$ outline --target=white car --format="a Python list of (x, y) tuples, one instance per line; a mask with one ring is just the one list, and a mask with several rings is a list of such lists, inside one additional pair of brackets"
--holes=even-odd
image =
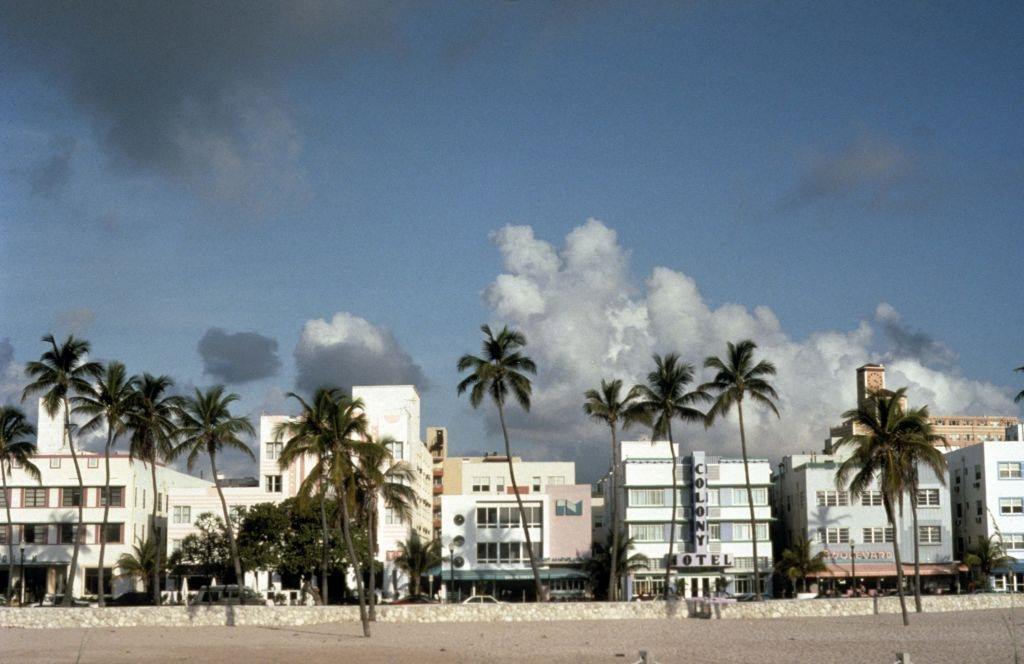
[(492, 596), (488, 595), (474, 595), (463, 601), (463, 604), (501, 604), (501, 602)]

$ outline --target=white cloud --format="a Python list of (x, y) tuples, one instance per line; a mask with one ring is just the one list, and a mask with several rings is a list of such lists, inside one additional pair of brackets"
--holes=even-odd
[[(525, 415), (513, 407), (511, 419), (517, 451), (535, 457), (577, 458), (583, 477), (594, 475), (607, 464), (607, 434), (581, 415), (582, 393), (607, 377), (620, 377), (630, 384), (641, 381), (652, 367), (651, 353), (675, 352), (698, 367), (698, 374), (709, 379), (700, 368), (705, 356), (723, 353), (726, 341), (752, 338), (759, 344), (759, 355), (775, 362), (779, 372), (774, 382), (780, 394), (781, 419), (752, 407), (747, 413), (752, 454), (776, 458), (785, 453), (820, 449), (829, 429), (855, 399), (855, 369), (866, 362), (891, 360), (889, 385), (909, 385), (912, 404), (928, 403), (934, 412), (987, 413), (1015, 413), (1011, 397), (996, 386), (926, 366), (920, 359), (885, 352), (868, 320), (849, 330), (821, 330), (800, 341), (791, 337), (769, 307), (727, 304), (714, 308), (705, 303), (697, 283), (686, 274), (666, 267), (655, 267), (639, 287), (629, 276), (629, 254), (618, 243), (615, 231), (592, 218), (569, 233), (561, 251), (535, 237), (531, 227), (508, 226), (490, 235), (503, 257), (506, 273), (497, 276), (484, 296), (498, 318), (521, 329), (528, 336), (528, 352), (539, 364), (531, 413)], [(738, 452), (738, 432), (733, 417), (708, 431), (693, 425), (675, 427), (685, 446), (729, 454)], [(898, 313), (886, 304), (876, 314), (880, 323), (898, 321)]]

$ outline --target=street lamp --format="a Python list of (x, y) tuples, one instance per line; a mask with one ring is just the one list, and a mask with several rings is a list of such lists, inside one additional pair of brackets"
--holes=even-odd
[(21, 574), (20, 593), (19, 605), (24, 608), (25, 598), (25, 549), (23, 545), (20, 548)]
[(450, 598), (449, 603), (454, 603), (454, 556), (455, 546), (454, 540), (449, 542), (448, 548), (450, 556), (449, 558), (450, 564), (450, 576), (449, 593)]
[(851, 584), (852, 596), (856, 596), (855, 559), (855, 553), (854, 549), (855, 545), (855, 541), (852, 537), (849, 542), (850, 547), (851, 559)]

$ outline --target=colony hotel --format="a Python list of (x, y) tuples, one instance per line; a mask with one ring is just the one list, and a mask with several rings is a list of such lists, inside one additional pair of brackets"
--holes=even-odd
[[(679, 498), (672, 575), (679, 593), (686, 596), (710, 595), (720, 590), (737, 594), (753, 592), (753, 536), (757, 539), (762, 588), (767, 592), (772, 566), (772, 546), (769, 537), (769, 526), (772, 520), (769, 493), (771, 467), (766, 459), (749, 459), (756, 522), (755, 532), (751, 532), (748, 501), (742, 460), (707, 456), (702, 452), (680, 457), (675, 469)], [(663, 591), (665, 562), (668, 551), (672, 498), (672, 462), (667, 441), (626, 441), (621, 444), (621, 483), (615, 499), (624, 509), (615, 510), (619, 528), (633, 538), (635, 546), (631, 553), (640, 553), (648, 558), (647, 568), (629, 574), (624, 581), (626, 596), (657, 595)]]

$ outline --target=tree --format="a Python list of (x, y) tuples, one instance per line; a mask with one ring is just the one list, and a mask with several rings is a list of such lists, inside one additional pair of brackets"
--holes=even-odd
[[(1024, 388), (1015, 396), (1015, 402), (1018, 403), (1024, 400)], [(1024, 365), (1015, 369), (1016, 372), (1020, 372), (1024, 373)]]
[(250, 569), (274, 570), (281, 568), (283, 551), (287, 534), (293, 525), (288, 511), (283, 505), (274, 503), (260, 503), (239, 510), (238, 546), (243, 568)]
[(707, 426), (711, 426), (716, 419), (724, 418), (735, 404), (738, 415), (743, 463), (753, 547), (753, 564), (755, 597), (758, 602), (762, 600), (761, 580), (759, 567), (757, 527), (748, 460), (748, 455), (743, 412), (743, 400), (748, 397), (751, 402), (764, 406), (778, 417), (779, 413), (775, 403), (778, 398), (776, 391), (765, 378), (776, 374), (776, 368), (770, 361), (764, 360), (755, 363), (754, 358), (755, 343), (748, 339), (735, 344), (727, 341), (727, 351), (724, 358), (708, 357), (703, 365), (716, 371), (713, 380), (701, 387), (719, 394), (707, 415)]
[(969, 547), (964, 557), (964, 562), (972, 571), (981, 582), (983, 587), (988, 588), (988, 580), (992, 573), (997, 569), (1005, 567), (1014, 562), (1013, 558), (1006, 554), (1002, 544), (997, 536), (993, 534)]
[(711, 399), (702, 388), (687, 392), (686, 387), (694, 378), (693, 365), (681, 362), (677, 354), (672, 353), (665, 356), (654, 355), (655, 369), (647, 375), (648, 384), (635, 386), (634, 391), (645, 414), (652, 427), (654, 438), (667, 438), (672, 462), (671, 478), (672, 498), (672, 516), (670, 520), (670, 540), (665, 565), (664, 593), (667, 600), (671, 592), (671, 573), (676, 532), (679, 493), (677, 481), (678, 459), (673, 436), (672, 423), (675, 418), (685, 422), (704, 422), (705, 414), (692, 406)]
[[(100, 375), (101, 367), (98, 363), (88, 360), (89, 342), (70, 336), (59, 347), (52, 335), (46, 335), (42, 340), (51, 347), (41, 355), (40, 360), (27, 363), (25, 373), (34, 379), (23, 391), (22, 401), (34, 394), (41, 393), (45, 410), (51, 418), (63, 413), (63, 436), (69, 448), (76, 474), (80, 495), (84, 498), (84, 485), (70, 420), (70, 399), (78, 394), (87, 393), (91, 386), (91, 381)], [(72, 605), (74, 582), (77, 575), (78, 559), (81, 543), (80, 533), (84, 532), (84, 500), (79, 500), (78, 518), (72, 556), (66, 579), (63, 605), (68, 608)]]
[(368, 582), (369, 620), (375, 620), (375, 580), (376, 529), (378, 522), (378, 498), (382, 498), (385, 506), (404, 523), (411, 522), (413, 506), (418, 498), (412, 486), (415, 476), (409, 464), (403, 460), (395, 460), (391, 451), (397, 443), (392, 437), (386, 437), (378, 441), (370, 438), (354, 447), (356, 462), (354, 469), (354, 479), (359, 505), (363, 514), (369, 540), (369, 552), (368, 563), (369, 577)]
[[(103, 493), (101, 497), (104, 507), (102, 519), (98, 566), (98, 606), (105, 606), (104, 580), (105, 574), (104, 564), (108, 535), (107, 531), (110, 506), (110, 455), (118, 437), (125, 432), (129, 415), (134, 407), (136, 378), (128, 376), (125, 365), (116, 361), (110, 361), (103, 369), (96, 383), (71, 400), (74, 405), (74, 411), (89, 418), (82, 426), (83, 431), (92, 431), (102, 428), (106, 428), (106, 440), (104, 448), (105, 476)], [(85, 534), (76, 531), (76, 540)], [(78, 499), (84, 503), (84, 494)]]
[(420, 595), (421, 590), (421, 580), (423, 576), (428, 574), (429, 570), (441, 564), (442, 560), (441, 542), (437, 538), (424, 543), (416, 531), (412, 530), (407, 540), (398, 542), (399, 554), (395, 561), (397, 567), (408, 574), (410, 578), (409, 591), (410, 596)]
[(7, 487), (7, 476), (15, 466), (19, 466), (31, 477), (39, 482), (41, 477), (39, 470), (31, 460), (36, 454), (36, 445), (32, 440), (36, 430), (27, 420), (23, 412), (16, 407), (0, 405), (0, 479), (2, 486), (0, 497), (6, 510), (7, 523), (4, 527), (6, 531), (6, 541), (8, 545), (8, 584), (6, 594), (9, 604), (13, 599), (14, 561), (13, 522), (10, 505), (11, 497)]
[(826, 557), (826, 551), (820, 551), (816, 554), (811, 554), (811, 543), (805, 536), (800, 536), (791, 546), (783, 551), (780, 559), (776, 563), (776, 569), (778, 573), (790, 579), (795, 584), (799, 578), (802, 589), (806, 593), (808, 576), (827, 571), (828, 567), (825, 561)]
[(207, 511), (199, 515), (194, 524), (195, 531), (184, 538), (179, 547), (170, 557), (169, 565), (175, 575), (197, 575), (214, 577), (224, 580), (231, 572), (233, 563), (224, 520)]
[(524, 411), (529, 411), (532, 385), (526, 374), (536, 374), (536, 364), (520, 350), (527, 345), (526, 337), (520, 332), (505, 326), (495, 335), (487, 324), (480, 327), (484, 335), (481, 357), (465, 354), (458, 360), (457, 367), (459, 372), (471, 372), (457, 385), (457, 393), (461, 395), (468, 390), (471, 406), (478, 408), (486, 396), (490, 396), (497, 408), (501, 427), (512, 489), (516, 499), (527, 546), (527, 552), (534, 579), (537, 601), (545, 601), (546, 593), (541, 581), (537, 560), (523, 503), (515, 476), (513, 460), (504, 410), (507, 399), (511, 395)]
[(248, 418), (233, 415), (230, 411), (230, 405), (239, 399), (238, 395), (231, 393), (225, 394), (223, 385), (217, 385), (203, 392), (196, 388), (194, 395), (184, 400), (179, 410), (182, 441), (175, 447), (174, 456), (186, 455), (187, 466), (190, 471), (204, 453), (209, 459), (214, 482), (222, 507), (228, 541), (235, 572), (236, 583), (240, 586), (244, 584), (240, 559), (228, 508), (221, 485), (216, 464), (217, 455), (228, 449), (240, 451), (253, 460), (256, 459), (251, 450), (239, 436), (256, 434)]
[(149, 590), (148, 583), (151, 578), (158, 578), (161, 571), (158, 554), (159, 544), (152, 531), (147, 534), (146, 539), (142, 541), (136, 540), (131, 553), (125, 553), (120, 556), (117, 562), (121, 577), (143, 580), (144, 592)]
[(905, 599), (903, 566), (899, 548), (899, 532), (896, 521), (897, 507), (902, 511), (902, 496), (907, 487), (907, 458), (902, 449), (906, 438), (919, 436), (920, 424), (915, 418), (908, 418), (901, 405), (906, 389), (902, 388), (895, 392), (879, 391), (870, 393), (857, 408), (846, 411), (842, 416), (852, 423), (852, 433), (840, 439), (833, 447), (837, 451), (850, 447), (850, 453), (836, 471), (836, 487), (841, 490), (848, 489), (855, 496), (870, 488), (877, 479), (888, 522), (893, 532), (893, 551), (897, 569), (898, 588), (903, 624), (909, 625)]
[[(648, 558), (641, 553), (629, 554), (635, 544), (634, 539), (623, 533), (617, 537), (610, 532), (605, 543), (596, 542), (592, 544), (591, 554), (584, 560), (583, 567), (590, 578), (592, 588), (596, 598), (611, 597), (608, 584), (612, 578), (620, 579), (631, 572), (646, 568)], [(618, 552), (612, 550), (614, 546), (618, 546)], [(614, 574), (612, 569), (613, 563), (615, 565)]]
[[(158, 496), (157, 473), (157, 463), (170, 461), (174, 454), (175, 441), (178, 435), (176, 417), (182, 405), (182, 397), (167, 394), (174, 384), (171, 378), (144, 373), (137, 383), (133, 409), (129, 414), (128, 425), (131, 430), (129, 458), (140, 459), (151, 468), (152, 496)], [(154, 576), (150, 585), (155, 606), (160, 604), (160, 573), (164, 566), (162, 560), (165, 542), (158, 525), (158, 502), (153, 500), (150, 527), (155, 534), (156, 546), (156, 563), (153, 568)]]
[(585, 414), (609, 427), (611, 436), (611, 465), (612, 471), (610, 496), (611, 504), (611, 521), (612, 527), (611, 560), (608, 569), (610, 575), (608, 581), (609, 587), (608, 600), (613, 601), (618, 600), (619, 588), (617, 576), (617, 562), (619, 529), (615, 527), (618, 497), (617, 491), (619, 466), (619, 454), (617, 436), (617, 430), (620, 425), (624, 430), (635, 423), (646, 419), (646, 415), (635, 391), (631, 391), (622, 398), (622, 380), (616, 379), (609, 381), (602, 379), (600, 389), (591, 389), (586, 392), (583, 408)]
[[(940, 444), (949, 447), (944, 436), (934, 434), (929, 418), (928, 407), (908, 410), (904, 415), (908, 425), (908, 434), (902, 438), (901, 449), (907, 474), (905, 481), (909, 495), (912, 519), (913, 539), (915, 612), (922, 613), (918, 514), (919, 486), (919, 469), (922, 465), (931, 470), (940, 484), (945, 485), (945, 478), (948, 466), (945, 455), (936, 447)], [(916, 426), (916, 434), (909, 429), (912, 424)]]

